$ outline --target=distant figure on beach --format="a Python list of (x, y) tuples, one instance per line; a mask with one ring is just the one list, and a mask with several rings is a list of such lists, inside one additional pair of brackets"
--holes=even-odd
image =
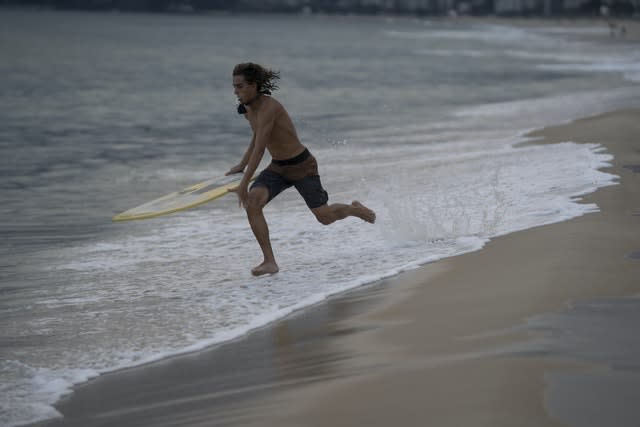
[[(279, 73), (253, 63), (242, 63), (235, 66), (233, 72), (233, 81), (234, 93), (239, 101), (238, 112), (248, 120), (254, 135), (240, 163), (228, 170), (227, 175), (244, 171), (243, 179), (235, 191), (239, 199), (239, 204), (245, 208), (250, 225), (263, 254), (263, 262), (251, 270), (255, 276), (277, 273), (279, 269), (273, 253), (267, 224), (263, 214), (263, 207), (281, 192), (294, 185), (311, 211), (320, 223), (327, 225), (350, 216), (356, 217), (373, 224), (376, 217), (374, 212), (357, 201), (347, 204), (328, 204), (328, 195), (321, 185), (316, 159), (300, 141), (295, 128), (287, 111), (270, 93), (278, 88), (275, 81), (279, 79)], [(267, 149), (273, 160), (258, 176), (249, 190), (248, 185)]]
[(623, 25), (617, 26), (619, 25), (613, 22), (609, 22), (608, 25), (609, 25), (610, 35), (612, 37), (616, 37), (616, 35), (620, 35), (619, 36), (624, 38), (626, 35), (626, 31), (627, 33), (626, 27)]

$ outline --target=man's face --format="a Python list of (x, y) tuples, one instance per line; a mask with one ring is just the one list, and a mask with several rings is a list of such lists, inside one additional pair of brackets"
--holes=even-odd
[(234, 93), (237, 97), (239, 101), (243, 104), (249, 102), (254, 99), (257, 95), (257, 87), (256, 83), (247, 83), (243, 75), (237, 75), (233, 77), (233, 81)]

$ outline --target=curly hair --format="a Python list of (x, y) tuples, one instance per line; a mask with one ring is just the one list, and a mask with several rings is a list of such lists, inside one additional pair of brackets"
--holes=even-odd
[(247, 63), (241, 63), (236, 65), (233, 70), (233, 76), (242, 75), (249, 84), (256, 83), (258, 93), (269, 95), (280, 87), (274, 82), (280, 79), (280, 73), (263, 67), (258, 64), (249, 62)]

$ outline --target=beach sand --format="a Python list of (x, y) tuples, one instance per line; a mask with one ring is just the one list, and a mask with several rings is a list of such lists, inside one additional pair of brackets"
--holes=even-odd
[[(66, 417), (43, 425), (54, 426), (206, 426), (229, 425), (274, 426), (530, 426), (599, 425), (589, 411), (608, 398), (622, 421), (605, 425), (639, 425), (640, 383), (628, 383), (639, 376), (637, 362), (623, 371), (608, 366), (606, 355), (595, 361), (563, 347), (562, 324), (552, 322), (537, 328), (530, 321), (545, 313), (567, 313), (582, 303), (606, 297), (623, 297), (640, 294), (640, 217), (640, 109), (609, 113), (532, 133), (541, 144), (569, 141), (603, 144), (615, 157), (607, 171), (620, 176), (619, 185), (602, 188), (581, 202), (597, 204), (601, 212), (492, 239), (482, 250), (430, 264), (374, 285), (337, 297), (220, 347), (134, 369), (104, 375), (80, 387), (56, 406)], [(581, 381), (596, 373), (608, 387), (586, 389)], [(618, 327), (592, 337), (590, 344), (595, 350), (605, 345), (597, 337), (617, 335)], [(617, 354), (622, 358), (634, 345), (623, 338)]]

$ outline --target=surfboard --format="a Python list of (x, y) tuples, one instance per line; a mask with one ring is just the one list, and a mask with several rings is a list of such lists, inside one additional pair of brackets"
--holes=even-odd
[(191, 186), (179, 191), (171, 193), (123, 212), (113, 217), (112, 221), (124, 221), (139, 220), (153, 218), (193, 208), (221, 197), (229, 193), (230, 190), (238, 186), (243, 177), (242, 173), (232, 175), (214, 178)]

